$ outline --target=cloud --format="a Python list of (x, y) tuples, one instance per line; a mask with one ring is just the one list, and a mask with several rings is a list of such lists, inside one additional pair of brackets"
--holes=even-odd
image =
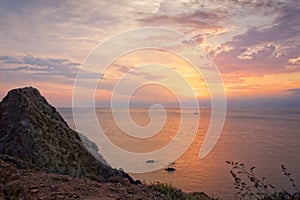
[(194, 30), (194, 29), (201, 30), (205, 33), (205, 30), (223, 29), (225, 26), (225, 22), (228, 22), (228, 19), (221, 13), (216, 12), (218, 13), (204, 11), (200, 10), (197, 10), (191, 13), (184, 13), (173, 15), (168, 14), (170, 13), (163, 13), (144, 17), (140, 18), (139, 21), (142, 25), (151, 26), (161, 26), (165, 27), (166, 26), (175, 27), (179, 25), (182, 28), (188, 28)]
[(206, 27), (210, 27), (214, 26), (214, 24), (220, 20), (221, 20), (221, 16), (216, 13), (201, 11), (196, 11), (192, 13), (185, 13), (178, 15), (170, 15), (164, 14), (158, 15), (154, 15), (151, 17), (140, 19), (140, 21), (145, 23), (146, 24), (151, 25), (151, 24), (155, 25), (176, 24), (180, 24), (193, 26), (202, 27), (200, 26)]
[(291, 67), (289, 66), (293, 60), (299, 56), (300, 46), (299, 42), (300, 40), (299, 34), (300, 26), (299, 20), (300, 16), (300, 7), (295, 4), (284, 4), (283, 6), (274, 8), (277, 15), (277, 17), (273, 23), (266, 27), (255, 27), (255, 25), (247, 29), (245, 33), (234, 36), (231, 41), (223, 43), (220, 48), (222, 49), (222, 46), (231, 47), (229, 51), (211, 51), (210, 54), (211, 54), (223, 73), (228, 73), (245, 71), (249, 74), (256, 74), (260, 75), (277, 73), (292, 72), (296, 72), (300, 70), (300, 65)]
[(0, 60), (3, 61), (5, 62), (3, 63), (10, 64), (22, 64), (22, 63), (19, 58), (8, 56), (0, 56)]
[[(166, 78), (165, 76), (161, 75), (154, 74), (144, 68), (140, 69), (142, 68), (132, 66), (128, 66), (117, 64), (115, 64), (111, 67), (115, 68), (115, 70), (119, 71), (121, 76), (125, 75), (127, 73), (134, 77), (132, 78), (137, 78), (142, 79), (154, 81), (156, 80), (160, 80)], [(118, 78), (122, 78), (120, 77), (115, 77)]]
[(300, 65), (300, 56), (299, 56), (295, 58), (292, 58), (288, 60), (289, 64), (296, 65)]
[[(134, 12), (142, 13), (146, 13), (155, 14), (160, 8), (161, 2), (162, 0), (143, 1), (138, 0), (123, 0), (115, 3), (117, 5), (122, 5), (122, 7), (124, 6), (128, 10)], [(115, 2), (113, 0), (112, 3), (114, 3)]]
[(110, 36), (128, 28), (134, 19), (131, 14), (126, 8), (127, 6), (122, 7), (122, 1), (113, 3), (106, 1), (97, 1), (92, 0), (87, 2), (80, 3), (69, 0), (55, 1), (47, 1), (43, 0), (39, 1), (34, 0), (24, 1), (15, 0), (11, 1), (0, 1), (0, 24), (1, 30), (6, 30), (0, 32), (0, 42), (2, 46), (0, 50), (0, 54), (13, 53), (37, 55), (65, 56), (72, 57), (83, 60), (94, 47), (106, 37)]
[(277, 43), (286, 43), (291, 44), (291, 41), (299, 40), (299, 34), (300, 24), (298, 19), (300, 18), (300, 6), (296, 4), (289, 4), (291, 5), (286, 5), (280, 8), (276, 8), (276, 12), (278, 16), (272, 24), (272, 25), (268, 27), (264, 27), (260, 28), (255, 26), (249, 27), (246, 33), (233, 37), (232, 41), (227, 43), (228, 45), (240, 47), (247, 47), (256, 45), (267, 42)]
[(300, 51), (300, 46), (287, 48), (284, 53), (280, 52), (276, 52), (282, 47), (272, 44), (262, 44), (259, 50), (252, 49), (251, 47), (249, 48), (236, 47), (231, 50), (227, 52), (223, 52), (213, 57), (215, 62), (223, 74), (224, 73), (241, 73), (243, 72), (249, 75), (260, 75), (282, 73), (288, 73), (299, 72), (300, 68), (299, 64), (290, 68), (289, 59), (295, 55)]
[(286, 90), (285, 91), (290, 93), (296, 96), (299, 96), (300, 98), (300, 88), (294, 88)]
[(30, 56), (13, 57), (11, 56), (0, 56), (0, 60), (5, 64), (6, 64), (6, 67), (0, 67), (0, 71), (21, 72), (19, 71), (23, 72), (32, 73), (38, 75), (54, 76), (58, 75), (59, 76), (63, 76), (69, 78), (74, 78), (81, 64), (79, 63), (72, 62), (71, 60), (63, 58), (41, 58)]
[(161, 75), (157, 75), (144, 71), (137, 69), (136, 71), (132, 72), (129, 73), (137, 77), (142, 78), (146, 80), (154, 81), (156, 80), (160, 80), (165, 78), (165, 76)]
[[(274, 1), (264, 0), (182, 0), (178, 1), (170, 0), (158, 0), (150, 1), (128, 0), (104, 1), (92, 0), (80, 3), (72, 0), (51, 1), (41, 0), (11, 0), (0, 2), (0, 40), (1, 46), (0, 55), (12, 55), (10, 56), (0, 56), (1, 84), (21, 82), (26, 78), (27, 82), (36, 81), (56, 84), (63, 83), (71, 85), (81, 64), (92, 49), (102, 41), (120, 32), (145, 26), (155, 26), (170, 28), (188, 35), (209, 52), (219, 68), (226, 81), (232, 84), (232, 90), (240, 90), (242, 86), (253, 87), (247, 82), (243, 82), (245, 76), (299, 72), (300, 68), (299, 58), (300, 46), (299, 26), (300, 10), (298, 0), (278, 0)], [(108, 77), (101, 78), (110, 90), (114, 82), (119, 76), (131, 70), (131, 79), (161, 80), (165, 77), (146, 70), (132, 70), (130, 66), (120, 66)], [(153, 39), (157, 39), (167, 45), (172, 45), (172, 37), (165, 35), (153, 36), (147, 42), (151, 43)], [(97, 79), (101, 76), (90, 72), (83, 72), (86, 79)], [(128, 45), (125, 41), (116, 45), (111, 51)], [(291, 88), (298, 85), (290, 85), (285, 88)], [(132, 64), (134, 59), (127, 63)], [(186, 46), (191, 44), (183, 42)]]

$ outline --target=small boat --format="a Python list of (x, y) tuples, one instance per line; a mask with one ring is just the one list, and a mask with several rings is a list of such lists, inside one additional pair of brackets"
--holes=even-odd
[(176, 169), (172, 167), (167, 167), (169, 168), (165, 168), (165, 171), (172, 172), (176, 170)]
[(148, 160), (145, 162), (150, 163), (154, 163), (154, 160)]

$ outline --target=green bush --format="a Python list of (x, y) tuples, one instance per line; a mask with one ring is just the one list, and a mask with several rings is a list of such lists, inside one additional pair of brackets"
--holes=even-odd
[(178, 189), (175, 187), (170, 183), (161, 183), (158, 182), (152, 185), (156, 190), (164, 194), (168, 200), (212, 200), (212, 198), (208, 197), (205, 193), (201, 192), (187, 193), (184, 192), (180, 189)]

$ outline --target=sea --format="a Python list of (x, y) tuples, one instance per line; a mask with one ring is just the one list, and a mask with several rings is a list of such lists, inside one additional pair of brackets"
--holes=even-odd
[[(189, 134), (197, 121), (195, 137), (191, 141), (187, 149), (175, 160), (170, 159), (172, 155), (165, 155), (161, 159), (166, 162), (170, 161), (168, 166), (152, 171), (140, 173), (129, 173), (134, 178), (149, 184), (158, 182), (165, 183), (169, 183), (187, 192), (204, 192), (213, 197), (223, 199), (235, 199), (236, 191), (234, 188), (234, 181), (230, 173), (232, 167), (225, 162), (230, 161), (242, 163), (248, 168), (255, 167), (255, 172), (257, 177), (266, 177), (266, 183), (274, 185), (277, 190), (285, 190), (293, 193), (295, 190), (287, 177), (282, 173), (281, 168), (282, 164), (286, 167), (297, 186), (300, 188), (300, 108), (231, 108), (227, 109), (226, 118), (222, 132), (216, 144), (210, 153), (203, 158), (199, 158), (199, 152), (211, 121), (211, 112), (210, 108), (201, 108), (198, 110), (191, 108), (182, 109), (172, 108), (165, 108), (164, 114), (160, 115), (159, 110), (154, 116), (158, 117), (158, 121), (164, 123), (160, 130), (149, 138), (140, 138), (127, 135), (115, 120), (116, 115), (123, 116), (126, 112), (121, 109), (114, 112), (118, 114), (113, 115), (111, 108), (96, 108), (95, 111), (99, 125), (111, 141), (120, 148), (130, 152), (141, 153), (145, 153), (158, 150), (169, 144), (175, 137), (178, 133), (179, 127), (183, 127), (183, 132)], [(156, 121), (152, 119), (148, 108), (130, 108), (130, 116), (134, 123), (144, 127)], [(71, 127), (76, 130), (74, 119), (72, 112), (72, 108), (59, 108), (58, 110)], [(94, 133), (98, 131), (91, 118), (86, 117), (83, 121), (85, 129), (81, 129), (82, 134), (89, 136), (90, 131)], [(150, 160), (145, 160), (146, 165), (150, 165), (158, 161), (154, 159)], [(166, 167), (171, 167), (176, 170), (171, 172), (165, 170)], [(170, 154), (176, 154), (179, 150), (175, 147)], [(83, 108), (79, 113), (86, 114), (85, 109)], [(96, 138), (89, 138), (93, 141), (97, 143)], [(160, 116), (165, 117), (165, 121), (159, 118)], [(111, 167), (122, 168), (122, 166), (113, 166)], [(183, 137), (182, 142), (186, 140)]]

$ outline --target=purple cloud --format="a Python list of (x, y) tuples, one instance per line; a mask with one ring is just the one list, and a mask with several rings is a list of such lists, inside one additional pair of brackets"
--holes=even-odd
[[(3, 63), (8, 65), (10, 66), (0, 67), (0, 71), (8, 71), (12, 72), (15, 71), (15, 72), (19, 71), (28, 72), (32, 73), (36, 75), (46, 75), (50, 76), (57, 75), (61, 75), (70, 78), (74, 78), (78, 69), (79, 69), (80, 64), (78, 63), (72, 62), (72, 61), (68, 59), (56, 58), (41, 58), (30, 56), (17, 57), (7, 56), (1, 56), (0, 59)], [(17, 65), (22, 65), (20, 66)]]
[(226, 46), (230, 46), (232, 50), (224, 51), (218, 54), (213, 51), (210, 53), (214, 58), (223, 73), (228, 73), (247, 70), (250, 74), (253, 73), (262, 75), (267, 74), (300, 71), (300, 65), (292, 67), (294, 68), (289, 68), (289, 59), (295, 58), (299, 56), (300, 49), (299, 36), (300, 24), (299, 20), (300, 16), (300, 6), (289, 4), (275, 9), (275, 12), (279, 14), (279, 15), (271, 26), (262, 28), (250, 27), (245, 33), (236, 36), (230, 41), (221, 45)]

